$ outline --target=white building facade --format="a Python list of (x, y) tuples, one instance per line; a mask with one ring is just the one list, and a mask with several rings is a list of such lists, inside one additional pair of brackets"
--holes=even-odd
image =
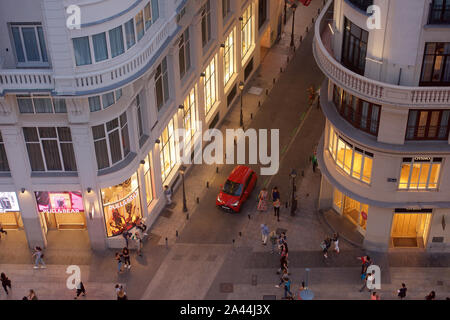
[[(327, 77), (321, 88), (320, 101), (327, 120), (325, 130), (317, 151), (322, 178), (319, 205), (322, 210), (332, 209), (349, 219), (364, 238), (364, 247), (371, 250), (383, 251), (410, 248), (427, 251), (448, 252), (450, 248), (450, 231), (447, 225), (450, 220), (450, 144), (449, 136), (450, 96), (450, 1), (430, 0), (335, 0), (329, 2), (317, 20), (313, 50), (318, 65)], [(366, 9), (374, 4), (376, 9)]]
[[(17, 0), (0, 2), (0, 189), (0, 221), (5, 229), (14, 229), (24, 233), (29, 246), (48, 246), (47, 234), (53, 230), (83, 230), (88, 233), (90, 245), (95, 250), (124, 247), (123, 233), (134, 225), (142, 217), (150, 227), (166, 204), (162, 186), (174, 186), (179, 180), (178, 143), (174, 135), (175, 128), (185, 128), (190, 133), (187, 139), (192, 145), (201, 134), (198, 120), (203, 130), (219, 125), (240, 93), (238, 84), (249, 80), (260, 64), (261, 47), (270, 47), (279, 37), (283, 2), (276, 0), (139, 0)], [(77, 10), (72, 5), (78, 6), (81, 19), (80, 28), (68, 27), (67, 22), (76, 24)]]

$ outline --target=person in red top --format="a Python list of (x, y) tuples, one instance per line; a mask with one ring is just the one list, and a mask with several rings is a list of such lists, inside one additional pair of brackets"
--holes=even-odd
[(372, 262), (370, 257), (366, 255), (367, 256), (357, 257), (357, 259), (361, 260), (362, 264), (361, 275), (365, 274), (367, 270), (368, 266), (369, 266), (373, 263)]

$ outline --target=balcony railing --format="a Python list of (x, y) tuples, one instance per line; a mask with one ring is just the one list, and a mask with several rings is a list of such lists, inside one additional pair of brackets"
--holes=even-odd
[(23, 90), (52, 90), (54, 87), (53, 74), (52, 70), (47, 69), (43, 70), (35, 70), (13, 69), (4, 69), (0, 71), (0, 96), (6, 91)]
[(345, 67), (334, 58), (331, 53), (331, 48), (326, 48), (324, 43), (331, 44), (331, 39), (332, 35), (328, 26), (328, 19), (323, 19), (334, 0), (329, 0), (316, 22), (313, 52), (316, 62), (324, 74), (335, 83), (339, 86), (362, 98), (368, 99), (369, 101), (380, 104), (391, 104), (407, 106), (420, 106), (424, 107), (431, 106), (442, 106), (450, 104), (450, 87), (412, 87), (393, 85), (375, 80), (359, 75)]
[(448, 2), (445, 6), (431, 3), (429, 7), (428, 25), (429, 24), (450, 24), (450, 1), (448, 1)]
[(372, 5), (373, 5), (373, 0), (347, 0), (347, 1), (361, 10), (365, 12), (366, 12), (368, 7)]
[(442, 126), (407, 126), (406, 137), (407, 140), (448, 140), (448, 126), (444, 125)]

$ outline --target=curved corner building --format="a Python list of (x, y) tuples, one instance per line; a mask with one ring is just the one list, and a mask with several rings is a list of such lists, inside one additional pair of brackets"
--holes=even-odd
[(165, 205), (163, 186), (174, 186), (179, 180), (178, 143), (173, 133), (178, 128), (185, 128), (189, 133), (186, 139), (194, 144), (200, 130), (218, 126), (240, 94), (238, 83), (247, 83), (260, 64), (262, 47), (270, 47), (280, 34), (282, 1), (254, 0), (16, 0), (0, 2), (0, 222), (5, 229), (18, 230), (8, 233), (8, 239), (31, 246), (44, 246), (63, 241), (74, 247), (86, 246), (99, 250), (124, 246), (123, 232), (132, 226), (142, 216), (150, 227)]
[(445, 226), (450, 220), (450, 143), (449, 136), (450, 102), (450, 1), (434, 0), (335, 0), (328, 2), (316, 23), (313, 51), (317, 63), (327, 78), (321, 87), (320, 101), (327, 120), (323, 136), (318, 147), (318, 158), (322, 176), (319, 205), (322, 210), (330, 209), (346, 217), (364, 237), (364, 247), (369, 250), (384, 251), (400, 248), (414, 248), (418, 250), (450, 252), (450, 228)]

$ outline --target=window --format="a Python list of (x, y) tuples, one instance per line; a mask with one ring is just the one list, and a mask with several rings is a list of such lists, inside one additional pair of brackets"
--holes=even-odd
[(154, 199), (153, 190), (152, 169), (153, 167), (151, 164), (151, 154), (148, 154), (145, 159), (144, 170), (144, 177), (146, 189), (146, 193), (147, 205), (149, 205), (152, 201)]
[(138, 118), (138, 129), (139, 137), (142, 137), (144, 134), (144, 127), (142, 111), (141, 100), (142, 93), (139, 93), (136, 97), (137, 116)]
[(75, 156), (72, 143), (70, 128), (66, 127), (38, 127), (24, 127), (23, 131), (29, 158), (30, 164), (32, 171), (77, 171)]
[(47, 50), (43, 30), (41, 25), (23, 25), (11, 24), (11, 30), (14, 43), (15, 50), (17, 62), (27, 64), (48, 63)]
[(202, 47), (206, 47), (205, 46), (211, 39), (211, 35), (210, 6), (210, 0), (207, 0), (205, 4), (203, 5), (202, 10), (202, 19), (201, 23), (202, 33)]
[(243, 19), (241, 22), (241, 36), (242, 40), (241, 45), (241, 52), (242, 60), (245, 61), (246, 56), (253, 44), (253, 23), (252, 8), (253, 4), (251, 2), (250, 5), (245, 10), (243, 14)]
[(371, 180), (371, 176), (373, 159), (373, 154), (354, 146), (343, 139), (336, 133), (332, 127), (330, 127), (330, 133), (328, 147), (329, 151), (337, 165), (344, 170), (347, 174), (356, 179), (369, 184)]
[(433, 0), (431, 4), (430, 3), (429, 19), (428, 23), (431, 24), (449, 24), (450, 22), (450, 1), (448, 0)]
[(438, 43), (426, 43), (423, 61), (422, 68), (420, 83), (421, 86), (450, 86), (450, 42), (444, 43), (440, 42)]
[(138, 42), (143, 36), (144, 34), (144, 26), (143, 15), (143, 11), (140, 11), (135, 17), (136, 30)]
[(373, 0), (349, 0), (350, 4), (351, 3), (358, 8), (366, 12), (368, 7), (372, 5), (373, 5)]
[(150, 2), (145, 6), (144, 11), (145, 28), (146, 30), (151, 26), (152, 22), (152, 18), (151, 11)]
[(32, 94), (34, 95), (17, 95), (16, 97), (20, 113), (24, 114), (27, 113), (65, 113), (67, 112), (65, 99), (61, 98), (53, 98), (47, 95)]
[(406, 135), (406, 140), (448, 140), (449, 126), (450, 110), (410, 110), (409, 113)]
[(5, 172), (9, 172), (10, 170), (7, 157), (6, 151), (4, 143), (1, 132), (0, 133), (0, 171)]
[(111, 52), (111, 57), (113, 58), (124, 53), (124, 44), (122, 26), (119, 26), (109, 31), (109, 36)]
[(438, 187), (440, 169), (441, 169), (442, 158), (420, 157), (416, 157), (414, 158), (403, 158), (398, 188), (404, 190), (418, 190), (437, 189)]
[(228, 36), (225, 41), (225, 47), (223, 52), (224, 62), (224, 83), (226, 86), (229, 80), (230, 80), (232, 76), (235, 72), (235, 60), (234, 39), (234, 29), (233, 29)]
[(103, 33), (97, 34), (92, 36), (93, 46), (94, 51), (95, 61), (98, 62), (108, 59), (108, 52), (106, 40), (106, 35), (103, 31)]
[(267, 0), (259, 0), (258, 7), (258, 29), (260, 29), (264, 24), (267, 19)]
[(156, 100), (158, 111), (162, 108), (162, 107), (167, 101), (169, 97), (168, 78), (166, 56), (162, 61), (160, 65), (157, 67), (155, 77), (155, 82)]
[(130, 153), (130, 145), (126, 111), (118, 118), (116, 118), (104, 124), (92, 127), (95, 151), (97, 160), (98, 170), (109, 167), (114, 164), (123, 159)]
[(174, 119), (171, 119), (166, 127), (163, 132), (160, 138), (161, 144), (160, 158), (161, 162), (161, 167), (162, 181), (164, 182), (167, 178), (171, 171), (174, 167), (177, 161), (176, 148), (175, 150), (174, 123)]
[(86, 37), (74, 38), (72, 39), (73, 43), (75, 57), (76, 65), (78, 66), (87, 65), (92, 63), (91, 59), (91, 55), (89, 41), (89, 37), (85, 36)]
[(98, 111), (106, 108), (118, 102), (120, 99), (122, 95), (122, 89), (119, 89), (114, 91), (104, 94), (100, 96), (93, 96), (88, 98), (90, 110), (92, 112)]
[(152, 21), (154, 24), (159, 17), (159, 7), (158, 0), (151, 0), (152, 6), (152, 11), (153, 17)]
[(354, 24), (345, 17), (344, 32), (344, 37), (343, 41), (341, 63), (348, 68), (353, 71), (361, 75), (364, 75), (365, 66), (366, 62), (366, 58), (368, 38), (368, 32), (360, 28)]
[(189, 143), (192, 139), (194, 135), (197, 130), (197, 110), (195, 92), (195, 88), (192, 88), (188, 96), (185, 98), (183, 106), (184, 106), (183, 115), (183, 122), (185, 130), (187, 135), (184, 140), (185, 144)]
[(227, 17), (228, 15), (231, 11), (231, 5), (230, 0), (222, 0), (222, 12), (223, 18)]
[(334, 103), (339, 113), (348, 121), (357, 128), (373, 135), (377, 135), (378, 133), (380, 113), (381, 106), (363, 100), (349, 94), (349, 93), (334, 85), (333, 98)]
[(130, 49), (135, 43), (136, 42), (135, 37), (135, 31), (134, 26), (133, 19), (130, 19), (129, 21), (125, 23), (125, 31), (126, 39), (127, 49)]
[(217, 100), (217, 87), (216, 64), (216, 55), (211, 61), (204, 71), (205, 75), (204, 79), (205, 101), (205, 107), (206, 115), (208, 114), (213, 106)]
[(189, 30), (189, 26), (181, 36), (179, 42), (179, 62), (180, 74), (180, 78), (182, 78), (189, 69), (191, 65), (190, 60), (190, 49)]

